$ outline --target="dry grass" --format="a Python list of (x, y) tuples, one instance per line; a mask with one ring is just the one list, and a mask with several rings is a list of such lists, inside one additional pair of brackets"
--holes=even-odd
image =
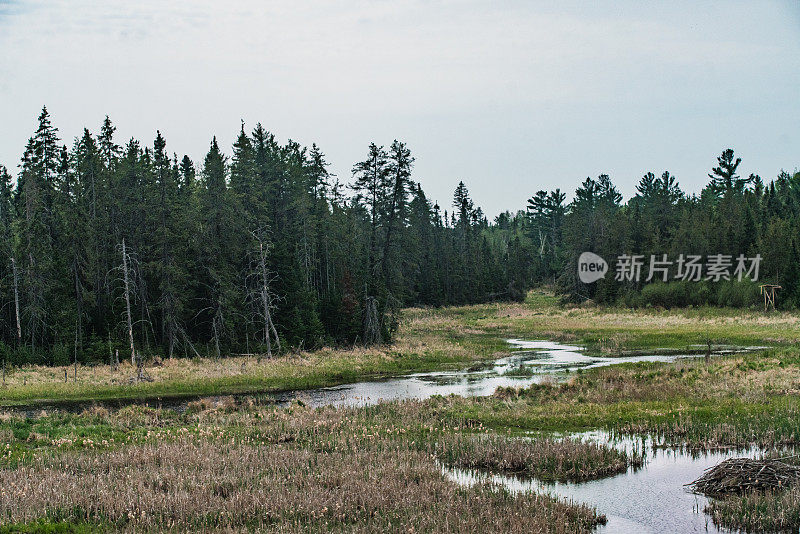
[[(148, 365), (147, 373), (157, 382), (200, 381), (212, 378), (251, 376), (261, 378), (271, 378), (288, 376), (301, 376), (304, 369), (316, 367), (324, 361), (344, 359), (357, 366), (359, 362), (392, 358), (389, 349), (383, 348), (366, 349), (362, 346), (350, 349), (325, 349), (313, 352), (305, 352), (266, 359), (260, 359), (254, 356), (234, 356), (218, 359), (178, 358), (164, 360), (157, 365)], [(109, 386), (126, 384), (135, 373), (129, 361), (122, 363), (117, 371), (113, 371), (109, 365), (79, 366), (77, 380), (73, 381), (73, 366), (22, 366), (6, 377), (7, 388), (15, 388), (43, 383), (54, 386), (61, 385), (65, 389), (73, 389), (77, 386)], [(64, 374), (65, 369), (69, 377), (65, 383)], [(407, 349), (411, 353), (411, 343)], [(454, 346), (447, 349), (455, 350)]]
[(569, 439), (557, 440), (547, 438), (529, 439), (510, 439), (491, 436), (452, 435), (435, 443), (431, 448), (432, 452), (446, 464), (462, 468), (482, 469), (494, 472), (534, 477), (547, 481), (582, 481), (604, 477), (624, 472), (631, 466), (642, 466), (643, 458), (637, 455), (629, 457), (625, 452), (595, 443)]
[(548, 532), (586, 531), (596, 520), (591, 510), (559, 503), (538, 495), (514, 497), (487, 488), (463, 489), (445, 480), (430, 457), (420, 452), (391, 448), (382, 452), (352, 450), (323, 453), (277, 446), (233, 445), (222, 440), (208, 441), (185, 438), (168, 443), (132, 446), (100, 455), (85, 453), (66, 455), (53, 462), (47, 462), (0, 473), (0, 515), (13, 522), (31, 522), (44, 514), (73, 521), (108, 521), (112, 526), (136, 529), (252, 529), (384, 532), (388, 530), (470, 532), (488, 529), (495, 532), (529, 531)]
[(623, 401), (652, 401), (673, 399), (677, 397), (690, 397), (696, 400), (714, 399), (734, 395), (741, 400), (763, 401), (767, 396), (784, 395), (797, 395), (800, 391), (800, 365), (785, 360), (795, 360), (796, 354), (784, 350), (785, 356), (775, 351), (724, 357), (715, 357), (707, 364), (702, 358), (682, 359), (668, 365), (658, 364), (646, 364), (635, 367), (627, 366), (611, 366), (597, 369), (590, 373), (575, 374), (565, 382), (534, 385), (525, 390), (501, 389), (495, 395), (501, 398), (513, 398), (520, 395), (539, 400), (576, 399), (586, 403), (609, 403)]
[(703, 344), (708, 340), (738, 344), (794, 344), (800, 342), (800, 314), (793, 312), (778, 312), (767, 315), (757, 311), (719, 308), (692, 308), (669, 310), (596, 307), (561, 307), (553, 295), (532, 292), (525, 303), (513, 304), (488, 304), (446, 309), (439, 312), (426, 309), (412, 309), (407, 311), (412, 329), (419, 331), (464, 331), (501, 333), (515, 337), (533, 337), (586, 343), (596, 350), (613, 354), (623, 350), (661, 347), (678, 348), (693, 344)]
[(731, 496), (721, 499), (713, 499), (704, 511), (709, 514), (716, 525), (723, 528), (747, 532), (797, 532), (800, 527), (800, 488), (779, 491), (750, 492), (743, 495)]
[(337, 349), (327, 348), (311, 352), (294, 353), (268, 359), (251, 356), (232, 356), (220, 359), (166, 359), (156, 365), (148, 364), (147, 371), (154, 382), (130, 385), (129, 380), (136, 373), (128, 361), (123, 362), (115, 372), (109, 365), (79, 366), (76, 380), (73, 366), (25, 366), (14, 369), (6, 375), (5, 385), (0, 391), (0, 402), (15, 403), (28, 403), (46, 399), (76, 400), (177, 395), (204, 395), (307, 388), (331, 385), (376, 375), (435, 369), (491, 357), (504, 342), (496, 339), (486, 342), (479, 339), (451, 340), (437, 332), (416, 331), (406, 328), (393, 345), (370, 348), (358, 347)]
[[(783, 312), (767, 315), (750, 311), (704, 308), (664, 311), (590, 307), (570, 308), (559, 306), (552, 295), (532, 292), (525, 304), (490, 304), (439, 309), (415, 308), (405, 310), (403, 323), (393, 346), (375, 348), (325, 349), (261, 360), (251, 356), (233, 356), (221, 359), (186, 359), (164, 360), (161, 365), (147, 367), (154, 383), (129, 386), (128, 381), (135, 371), (125, 362), (118, 371), (112, 371), (109, 366), (79, 367), (75, 382), (72, 367), (28, 366), (13, 370), (6, 378), (6, 387), (0, 390), (0, 402), (24, 403), (42, 399), (93, 399), (177, 395), (205, 395), (315, 387), (356, 380), (362, 377), (441, 368), (494, 357), (506, 350), (502, 337), (544, 338), (585, 344), (590, 350), (610, 354), (661, 347), (683, 350), (706, 342), (738, 344), (788, 344), (800, 342), (800, 314)], [(64, 382), (65, 370), (70, 378)]]
[[(191, 415), (132, 407), (116, 412), (88, 412), (70, 419), (78, 436), (99, 425), (147, 429), (144, 440), (105, 449), (64, 447), (65, 440), (37, 440), (38, 452), (21, 464), (0, 469), (0, 517), (9, 522), (28, 524), (43, 517), (72, 522), (100, 523), (109, 528), (128, 530), (227, 530), (383, 532), (387, 531), (470, 532), (587, 532), (602, 519), (593, 510), (533, 494), (515, 496), (488, 484), (465, 488), (444, 477), (426, 438), (435, 437), (457, 462), (462, 439), (457, 429), (439, 424), (434, 414), (423, 415), (423, 403), (405, 403), (373, 408), (313, 410), (298, 406), (282, 409), (200, 401)], [(507, 450), (496, 440), (491, 451), (483, 450), (484, 457), (513, 458), (515, 465), (537, 446), (511, 442)], [(548, 442), (537, 452), (540, 463), (550, 455), (552, 465), (563, 465), (564, 454), (555, 442)], [(580, 454), (591, 446), (569, 443), (573, 463), (581, 463)]]

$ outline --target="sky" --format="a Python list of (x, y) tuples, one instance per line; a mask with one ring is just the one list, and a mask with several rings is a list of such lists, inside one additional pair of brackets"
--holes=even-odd
[(339, 180), (350, 182), (352, 165), (365, 157), (369, 143), (388, 145), (396, 138), (407, 143), (416, 159), (414, 174), (430, 198), (449, 208), (456, 183), (463, 179), (476, 203), (489, 215), (520, 209), (537, 190), (559, 188), (570, 196), (585, 177), (608, 173), (626, 198), (635, 194), (635, 185), (644, 172), (669, 170), (689, 193), (699, 192), (722, 149), (733, 148), (742, 159), (741, 174), (757, 173), (767, 180), (800, 167), (800, 1), (636, 1), (588, 2), (384, 0), (233, 1), (187, 0), (170, 1), (0, 0), (0, 162), (15, 172), (27, 140), (35, 130), (38, 113), (45, 104), (64, 141), (70, 145), (86, 126), (96, 134), (106, 114), (114, 121), (120, 145), (133, 136), (151, 146), (157, 129), (165, 136), (168, 150), (201, 162), (213, 135), (229, 155), (242, 120), (248, 130), (260, 122), (283, 143), (288, 139), (321, 147)]

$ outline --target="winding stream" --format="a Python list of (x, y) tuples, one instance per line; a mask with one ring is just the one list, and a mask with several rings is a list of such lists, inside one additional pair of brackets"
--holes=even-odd
[[(578, 370), (641, 361), (670, 362), (680, 358), (698, 357), (694, 354), (600, 357), (583, 355), (581, 347), (548, 341), (529, 341), (507, 339), (513, 350), (509, 355), (487, 363), (460, 370), (416, 373), (381, 379), (375, 379), (329, 387), (272, 393), (231, 395), (237, 398), (253, 398), (258, 401), (283, 405), (296, 400), (313, 407), (332, 406), (358, 407), (388, 401), (411, 399), (422, 400), (435, 395), (486, 396), (492, 395), (498, 387), (526, 387), (547, 379), (563, 379), (567, 374)], [(48, 412), (56, 410), (78, 412), (95, 405), (116, 409), (133, 404), (164, 408), (183, 412), (190, 402), (202, 397), (191, 396), (174, 398), (125, 399), (106, 401), (79, 401), (3, 407), (5, 411), (35, 418), (43, 411)], [(204, 394), (202, 398), (216, 398)]]
[[(533, 480), (485, 474), (477, 471), (445, 469), (445, 475), (463, 484), (491, 481), (513, 492), (526, 491), (546, 492), (567, 500), (594, 506), (609, 519), (607, 525), (597, 530), (602, 533), (691, 532), (720, 532), (703, 512), (707, 498), (689, 493), (683, 486), (699, 477), (704, 470), (728, 458), (743, 455), (730, 452), (715, 452), (699, 455), (677, 450), (656, 448), (649, 440), (613, 439), (603, 432), (590, 432), (579, 436), (630, 450), (634, 448), (646, 455), (646, 465), (622, 474), (589, 482), (548, 484)], [(669, 354), (609, 357), (587, 356), (581, 347), (546, 341), (528, 341), (510, 338), (509, 343), (514, 349), (509, 355), (490, 363), (463, 370), (419, 373), (379, 380), (372, 380), (318, 389), (243, 396), (281, 405), (299, 401), (311, 406), (364, 406), (386, 401), (428, 398), (435, 395), (489, 396), (499, 387), (524, 387), (546, 380), (559, 380), (578, 370), (635, 362), (672, 362), (682, 358), (698, 357), (698, 354)], [(177, 399), (125, 401), (99, 404), (113, 408), (133, 403), (144, 404), (183, 411), (192, 399)], [(77, 403), (70, 405), (26, 407), (9, 410), (34, 416), (43, 410), (56, 409), (79, 411), (93, 403)], [(760, 451), (750, 450), (745, 455), (755, 456)]]
[(276, 395), (278, 402), (287, 402), (298, 399), (312, 406), (361, 406), (387, 401), (410, 399), (425, 399), (435, 395), (484, 396), (492, 395), (498, 387), (526, 387), (544, 380), (563, 377), (569, 372), (585, 369), (632, 362), (672, 362), (681, 358), (694, 357), (698, 355), (654, 355), (615, 357), (600, 357), (583, 355), (581, 347), (548, 341), (527, 341), (509, 338), (508, 342), (515, 350), (510, 355), (496, 360), (489, 366), (455, 371), (428, 372), (405, 375), (395, 378), (360, 382), (333, 387), (293, 392)]

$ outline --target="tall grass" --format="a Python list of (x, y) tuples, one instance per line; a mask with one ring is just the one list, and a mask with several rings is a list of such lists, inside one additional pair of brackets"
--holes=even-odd
[(574, 439), (557, 440), (548, 438), (526, 439), (512, 439), (492, 436), (452, 435), (431, 444), (430, 450), (447, 465), (463, 468), (476, 468), (506, 474), (514, 474), (537, 478), (546, 481), (582, 481), (604, 477), (626, 471), (630, 465), (641, 466), (644, 459), (639, 455), (629, 455), (622, 451), (600, 444)]
[(800, 527), (800, 487), (780, 491), (750, 492), (743, 495), (735, 495), (713, 500), (707, 506), (705, 511), (710, 514), (715, 524), (723, 528), (748, 532), (797, 532)]
[[(436, 423), (435, 414), (423, 415), (423, 403), (406, 403), (374, 408), (313, 410), (295, 405), (287, 409), (210, 402), (198, 404), (190, 414), (132, 407), (116, 412), (94, 411), (59, 420), (57, 415), (43, 416), (25, 436), (11, 437), (31, 446), (27, 460), (0, 468), (0, 516), (6, 521), (24, 525), (41, 520), (100, 525), (110, 529), (141, 530), (240, 530), (384, 532), (388, 531), (469, 532), (587, 532), (603, 519), (594, 510), (534, 494), (514, 496), (488, 484), (465, 488), (444, 477), (430, 448), (430, 439), (444, 444), (455, 462), (465, 453), (460, 429)], [(128, 427), (141, 432), (136, 440), (98, 444), (97, 429)], [(554, 442), (540, 448), (537, 471), (543, 471), (547, 455), (554, 470), (564, 465), (563, 452)], [(525, 447), (512, 441), (507, 454), (497, 438), (494, 455), (515, 459)], [(73, 428), (69, 436), (49, 436), (48, 430), (57, 431), (57, 420)], [(569, 443), (572, 464), (579, 465), (582, 445)], [(21, 422), (12, 418), (0, 423), (0, 430)]]

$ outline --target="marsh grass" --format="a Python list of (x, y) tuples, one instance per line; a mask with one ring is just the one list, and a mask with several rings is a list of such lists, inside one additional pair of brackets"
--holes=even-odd
[(543, 481), (583, 481), (600, 478), (624, 472), (631, 466), (638, 467), (643, 464), (642, 455), (628, 455), (623, 451), (603, 445), (578, 439), (565, 439), (559, 440), (548, 438), (525, 439), (521, 438), (512, 439), (495, 436), (452, 435), (433, 444), (430, 449), (445, 465), (461, 468), (480, 469), (495, 473), (533, 477)]
[[(506, 449), (497, 437), (490, 449), (466, 448), (464, 433), (486, 432), (479, 427), (461, 427), (444, 424), (420, 402), (396, 403), (366, 408), (313, 410), (296, 404), (286, 409), (214, 400), (197, 404), (192, 412), (180, 414), (167, 410), (131, 407), (115, 412), (90, 411), (75, 415), (51, 414), (32, 421), (13, 418), (0, 422), (0, 430), (28, 423), (28, 433), (42, 436), (34, 440), (13, 438), (28, 446), (26, 459), (0, 468), (0, 518), (24, 526), (41, 520), (100, 525), (127, 530), (233, 530), (378, 532), (399, 531), (586, 532), (603, 519), (591, 509), (535, 494), (513, 495), (489, 484), (464, 488), (444, 476), (438, 463), (446, 453), (453, 462), (468, 462), (460, 456), (477, 452), (504, 465), (537, 458), (536, 472), (556, 477), (577, 465), (583, 474), (599, 462), (618, 462), (620, 457), (597, 458), (597, 447), (578, 443), (524, 443), (512, 440)], [(85, 445), (109, 429), (113, 432), (135, 430), (132, 436), (98, 447)]]
[[(30, 405), (39, 402), (70, 402), (92, 400), (161, 398), (236, 394), (255, 392), (272, 392), (329, 386), (375, 377), (450, 368), (458, 368), (500, 356), (506, 345), (502, 339), (486, 335), (442, 334), (438, 332), (405, 331), (393, 345), (370, 348), (326, 349), (265, 359), (249, 356), (234, 356), (218, 359), (167, 359), (157, 366), (148, 366), (148, 372), (154, 381), (130, 384), (129, 378), (135, 372), (129, 363), (124, 363), (115, 371), (108, 365), (78, 366), (77, 380), (73, 381), (73, 367), (25, 366), (11, 370), (6, 377), (5, 387), (0, 388), (0, 405)], [(65, 368), (70, 377), (64, 382)]]
[(672, 364), (649, 363), (625, 364), (572, 374), (565, 382), (545, 382), (521, 389), (499, 389), (493, 397), (480, 399), (435, 399), (430, 402), (453, 420), (470, 421), (498, 430), (573, 432), (600, 428), (626, 435), (652, 435), (659, 446), (706, 449), (753, 446), (772, 447), (800, 445), (800, 350), (785, 348), (738, 355), (715, 356), (707, 363), (701, 359), (680, 360)]
[(684, 349), (709, 342), (742, 346), (757, 345), (791, 345), (800, 342), (800, 314), (793, 312), (782, 312), (766, 315), (757, 311), (732, 308), (704, 307), (666, 310), (653, 308), (633, 309), (614, 307), (568, 307), (560, 305), (556, 296), (540, 291), (531, 291), (525, 303), (478, 305), (437, 310), (411, 309), (406, 311), (408, 326), (413, 331), (442, 332), (463, 331), (487, 333), (531, 339), (549, 339), (583, 344), (592, 352), (606, 355), (657, 348)]
[[(26, 530), (41, 522), (56, 529), (103, 527), (132, 530), (384, 531), (388, 530), (585, 532), (602, 519), (592, 510), (535, 495), (514, 496), (487, 485), (463, 489), (442, 476), (440, 464), (522, 474), (548, 480), (582, 480), (620, 471), (637, 462), (603, 447), (540, 436), (529, 442), (513, 438), (517, 432), (567, 432), (601, 428), (620, 435), (650, 434), (660, 446), (698, 448), (800, 445), (800, 349), (783, 347), (754, 353), (664, 364), (627, 364), (573, 374), (566, 382), (548, 381), (524, 390), (501, 390), (491, 398), (436, 397), (423, 402), (390, 403), (355, 409), (309, 409), (298, 405), (280, 409), (225, 397), (195, 401), (184, 414), (136, 405), (113, 411), (95, 408), (80, 414), (50, 413), (31, 419), (0, 413), (0, 517)], [(118, 376), (103, 367), (79, 369), (77, 384), (63, 384), (63, 369), (22, 368), (10, 375), (0, 402), (20, 403), (39, 398), (130, 398), (169, 394), (206, 395), (320, 386), (385, 374), (479, 364), (505, 350), (503, 337), (549, 338), (584, 344), (594, 351), (610, 354), (653, 347), (681, 349), (711, 341), (716, 344), (788, 345), (798, 340), (800, 325), (797, 313), (771, 314), (705, 308), (672, 311), (558, 307), (552, 296), (533, 293), (525, 304), (498, 304), (438, 310), (408, 309), (397, 344), (376, 349), (326, 350), (266, 360), (236, 357), (218, 360), (172, 360), (152, 369), (156, 382), (139, 386), (121, 385), (118, 379), (131, 373), (123, 367)], [(712, 502), (711, 516), (730, 525), (796, 525), (798, 496), (793, 492)]]
[(714, 499), (706, 506), (705, 510), (712, 518), (715, 524), (723, 528), (748, 532), (797, 532), (800, 527), (800, 488), (795, 487), (791, 489), (761, 492), (755, 491), (740, 495), (729, 496), (721, 499)]

